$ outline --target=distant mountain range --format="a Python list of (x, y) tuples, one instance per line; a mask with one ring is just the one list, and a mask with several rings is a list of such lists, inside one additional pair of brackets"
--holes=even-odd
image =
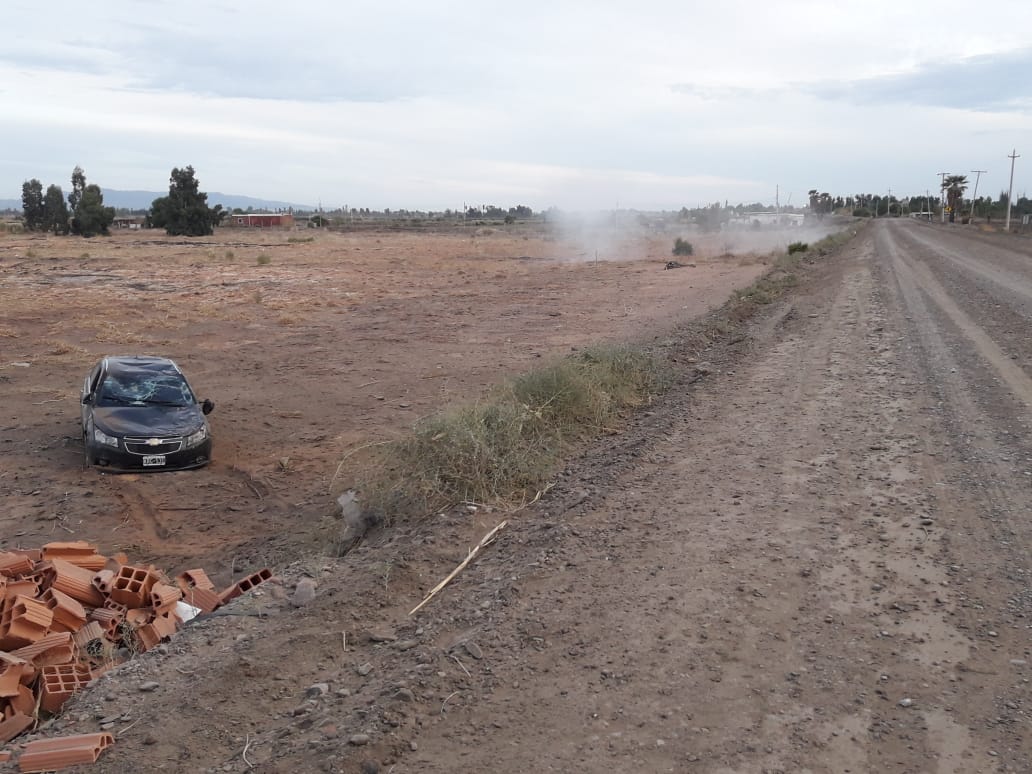
[[(225, 194), (218, 192), (208, 192), (208, 206), (222, 205), (224, 209), (232, 210), (238, 208), (246, 210), (250, 207), (256, 210), (280, 210), (292, 208), (296, 210), (315, 211), (317, 207), (310, 205), (263, 199), (240, 195)], [(119, 209), (148, 210), (155, 199), (167, 195), (167, 191), (160, 192), (146, 191), (127, 191), (102, 188), (105, 205)], [(0, 210), (10, 209), (21, 210), (22, 205), (21, 198), (16, 199), (0, 199)]]

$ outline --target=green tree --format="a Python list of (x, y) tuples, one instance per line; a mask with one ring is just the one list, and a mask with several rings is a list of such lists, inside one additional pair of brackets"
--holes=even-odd
[(71, 222), (71, 233), (86, 237), (109, 234), (109, 228), (115, 217), (115, 211), (113, 207), (104, 207), (103, 202), (103, 197), (100, 187), (95, 184), (88, 184), (76, 198), (77, 203), (72, 213)]
[(946, 195), (947, 205), (949, 208), (949, 221), (953, 222), (957, 211), (963, 200), (963, 194), (967, 187), (967, 178), (963, 175), (950, 175), (943, 178), (942, 187)]
[(22, 205), (25, 228), (30, 231), (45, 230), (45, 214), (42, 184), (37, 178), (23, 182), (22, 195)]
[(68, 233), (70, 215), (64, 197), (62, 189), (58, 185), (51, 184), (47, 189), (44, 201), (45, 218), (44, 227), (48, 231), (63, 235)]
[(78, 207), (86, 187), (86, 180), (84, 172), (81, 167), (77, 166), (74, 169), (71, 177), (72, 189), (68, 196), (69, 209), (74, 214)]
[(148, 222), (152, 227), (165, 228), (167, 235), (194, 236), (203, 236), (212, 234), (215, 226), (221, 223), (226, 214), (220, 204), (212, 208), (207, 205), (207, 193), (200, 191), (193, 167), (189, 165), (183, 169), (173, 168), (170, 178), (169, 195), (154, 200), (148, 215)]

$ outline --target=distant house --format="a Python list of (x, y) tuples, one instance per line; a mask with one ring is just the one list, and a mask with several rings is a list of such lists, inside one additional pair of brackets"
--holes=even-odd
[(294, 219), (292, 215), (287, 213), (264, 214), (248, 213), (232, 213), (226, 225), (248, 228), (292, 228), (294, 224)]
[(145, 216), (131, 216), (127, 217), (115, 217), (112, 222), (111, 228), (118, 229), (130, 229), (135, 230), (143, 228), (145, 221)]

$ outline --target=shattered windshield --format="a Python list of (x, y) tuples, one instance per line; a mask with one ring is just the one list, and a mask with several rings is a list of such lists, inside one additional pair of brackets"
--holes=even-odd
[(127, 405), (134, 406), (155, 405), (175, 407), (184, 407), (194, 404), (196, 400), (184, 379), (178, 373), (160, 373), (140, 371), (106, 375), (99, 391), (98, 406), (112, 406)]

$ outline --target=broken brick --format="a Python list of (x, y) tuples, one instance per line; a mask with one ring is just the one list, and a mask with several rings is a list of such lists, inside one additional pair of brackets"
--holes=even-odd
[(175, 633), (179, 621), (173, 614), (168, 613), (154, 617), (154, 621), (136, 630), (142, 651), (146, 651), (152, 649), (164, 639)]
[(29, 684), (35, 677), (37, 669), (25, 660), (12, 654), (0, 652), (0, 697), (8, 699), (19, 696), (19, 686)]
[(6, 743), (31, 727), (35, 722), (34, 716), (16, 712), (11, 715), (0, 722), (0, 743)]

